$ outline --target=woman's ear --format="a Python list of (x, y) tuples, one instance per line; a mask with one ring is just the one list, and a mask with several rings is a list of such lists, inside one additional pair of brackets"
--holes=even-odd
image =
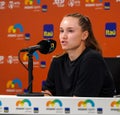
[(84, 31), (82, 34), (82, 39), (84, 42), (87, 38), (89, 34), (88, 31)]

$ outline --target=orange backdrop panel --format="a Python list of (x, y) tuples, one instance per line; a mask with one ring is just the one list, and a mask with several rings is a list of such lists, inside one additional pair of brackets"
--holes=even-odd
[[(92, 24), (95, 35), (102, 48), (104, 57), (115, 57), (120, 55), (120, 14), (119, 16), (120, 0), (35, 0), (30, 2), (30, 0), (24, 0), (8, 1), (0, 0), (0, 57), (0, 94), (15, 94), (23, 92), (28, 86), (28, 71), (21, 64), (18, 59), (18, 52), (23, 48), (37, 44), (40, 41), (44, 39), (44, 25), (52, 24), (54, 28), (52, 31), (53, 35), (51, 39), (53, 39), (57, 42), (57, 46), (55, 51), (49, 54), (44, 55), (37, 51), (36, 52), (35, 56), (32, 57), (34, 62), (33, 67), (33, 91), (37, 92), (41, 92), (42, 81), (46, 79), (48, 71), (52, 58), (54, 55), (62, 53), (61, 47), (59, 43), (59, 24), (63, 16), (69, 13), (78, 12), (87, 16), (91, 19)], [(26, 52), (22, 52), (20, 56), (21, 59), (27, 68), (28, 65), (28, 60)], [(9, 33), (9, 26), (14, 27), (18, 24), (21, 25), (22, 29), (18, 28), (13, 33), (13, 28)], [(106, 30), (106, 24), (111, 25), (109, 24), (113, 23), (117, 26), (112, 29), (116, 31), (110, 31), (113, 27), (108, 27)], [(105, 35), (107, 30), (110, 32), (106, 35), (110, 35), (108, 36)], [(41, 62), (46, 63), (41, 66)]]

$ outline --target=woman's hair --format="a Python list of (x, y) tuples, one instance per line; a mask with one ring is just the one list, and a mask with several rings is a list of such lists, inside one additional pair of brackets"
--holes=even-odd
[(88, 37), (85, 42), (85, 46), (88, 47), (92, 48), (92, 49), (96, 50), (102, 54), (102, 51), (93, 33), (92, 26), (91, 22), (90, 22), (89, 18), (81, 14), (77, 13), (72, 13), (74, 14), (69, 14), (64, 17), (74, 17), (79, 19), (79, 24), (82, 29), (83, 33), (84, 31), (88, 31), (89, 34)]

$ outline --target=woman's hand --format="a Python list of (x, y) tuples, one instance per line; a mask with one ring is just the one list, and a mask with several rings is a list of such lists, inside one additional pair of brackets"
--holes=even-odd
[(45, 96), (52, 96), (52, 93), (48, 90), (44, 90), (46, 91), (41, 91), (44, 95)]

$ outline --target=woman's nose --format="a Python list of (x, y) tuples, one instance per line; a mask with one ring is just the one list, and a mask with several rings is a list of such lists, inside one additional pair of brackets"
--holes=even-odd
[(67, 34), (65, 32), (62, 34), (62, 38), (65, 39), (67, 38)]

